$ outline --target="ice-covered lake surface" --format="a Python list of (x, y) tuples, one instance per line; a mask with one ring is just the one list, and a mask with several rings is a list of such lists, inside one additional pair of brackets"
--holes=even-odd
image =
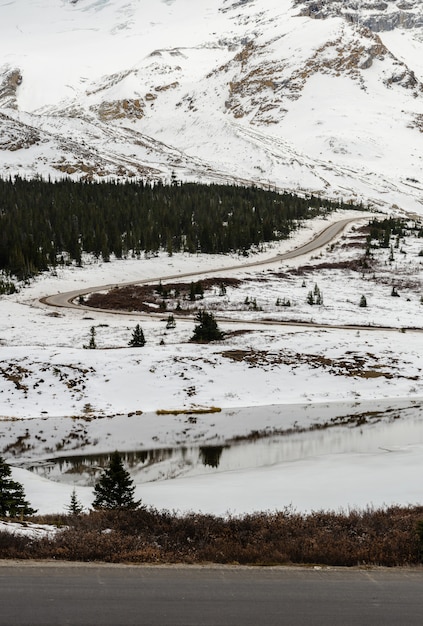
[[(254, 469), (330, 455), (395, 453), (409, 446), (423, 445), (423, 412), (420, 408), (382, 411), (360, 415), (355, 414), (339, 416), (339, 421), (346, 421), (346, 426), (317, 425), (304, 432), (299, 429), (280, 434), (270, 435), (254, 433), (249, 437), (211, 444), (181, 445), (173, 447), (128, 450), (121, 453), (126, 466), (136, 477), (137, 483), (142, 483), (185, 476)], [(52, 457), (35, 462), (25, 463), (25, 467), (41, 476), (65, 483), (93, 484), (110, 460), (111, 452), (82, 454), (78, 453)], [(244, 410), (238, 410), (238, 414), (242, 417)], [(280, 407), (281, 414), (287, 408)]]
[[(162, 447), (159, 438), (152, 447), (148, 433), (152, 422), (161, 418), (156, 415), (115, 417), (109, 424), (118, 422), (116, 428), (121, 432), (121, 454), (135, 482), (137, 495), (145, 504), (181, 511), (193, 510), (221, 514), (281, 509), (286, 506), (307, 510), (392, 504), (416, 504), (421, 497), (418, 477), (423, 459), (423, 413), (421, 405), (404, 402), (385, 403), (281, 406), (248, 408), (222, 412), (217, 415), (187, 416), (166, 416), (167, 433), (175, 433), (175, 444)], [(44, 487), (43, 508), (48, 500), (48, 483), (57, 490), (54, 500), (58, 502), (58, 493), (64, 502), (73, 487), (88, 509), (92, 500), (92, 487), (114, 450), (115, 436), (110, 432), (110, 442), (98, 447), (96, 440), (64, 453), (28, 455), (25, 461), (15, 463), (15, 472), (31, 474), (33, 483)], [(232, 420), (233, 434), (227, 438), (201, 438), (206, 422), (210, 426), (210, 420)], [(237, 436), (241, 424), (258, 419), (267, 426), (263, 431)], [(54, 419), (56, 436), (61, 436), (61, 427), (69, 426), (69, 418)], [(95, 429), (101, 420), (92, 420), (85, 425), (87, 443)], [(38, 427), (37, 420), (28, 420), (26, 426), (30, 432)], [(141, 445), (142, 438), (151, 445)]]

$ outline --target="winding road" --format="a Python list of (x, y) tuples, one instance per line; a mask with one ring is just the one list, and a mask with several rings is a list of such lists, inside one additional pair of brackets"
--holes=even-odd
[[(97, 308), (81, 304), (77, 300), (82, 296), (101, 291), (107, 291), (117, 287), (155, 283), (188, 278), (211, 276), (231, 271), (257, 267), (292, 259), (314, 252), (326, 246), (339, 236), (349, 224), (361, 221), (369, 217), (361, 215), (360, 217), (345, 218), (331, 224), (317, 234), (309, 241), (285, 253), (276, 255), (262, 260), (226, 266), (209, 270), (198, 270), (182, 273), (143, 278), (126, 282), (105, 284), (97, 286), (87, 287), (67, 292), (63, 292), (41, 298), (39, 302), (44, 305), (59, 308), (77, 309), (97, 313), (126, 316), (148, 319), (163, 318), (163, 312), (157, 313), (151, 313)], [(283, 326), (351, 330), (389, 331), (398, 332), (399, 327), (383, 326), (374, 326), (354, 324), (330, 324), (291, 320), (287, 321), (266, 319), (248, 321), (249, 326)], [(246, 323), (245, 319), (241, 319), (216, 315), (218, 323), (235, 324)], [(183, 322), (192, 322), (192, 316), (183, 315), (179, 316), (174, 312), (174, 317)], [(423, 328), (408, 328), (406, 329), (419, 333), (423, 332)]]
[[(134, 281), (122, 282), (118, 286), (139, 285), (162, 281), (187, 278), (192, 278), (197, 276), (212, 275), (235, 270), (242, 270), (252, 267), (257, 267), (295, 258), (315, 251), (325, 246), (341, 234), (349, 224), (366, 219), (364, 216), (350, 218), (345, 218), (329, 225), (308, 242), (290, 251), (263, 260), (227, 266), (211, 270), (198, 270), (185, 273), (172, 274), (151, 278), (144, 278)], [(102, 285), (60, 293), (41, 298), (40, 302), (46, 305), (61, 308), (68, 308), (88, 310), (92, 312), (98, 311), (104, 313), (130, 315), (135, 313), (126, 311), (114, 311), (106, 309), (98, 309), (75, 302), (79, 297), (101, 291), (106, 291), (116, 287), (116, 283)], [(224, 321), (237, 321), (232, 319)], [(274, 323), (270, 321), (265, 323)]]
[[(210, 276), (236, 270), (258, 267), (296, 258), (316, 251), (326, 246), (338, 237), (349, 224), (366, 220), (368, 216), (360, 215), (359, 217), (345, 218), (331, 224), (318, 233), (309, 241), (285, 253), (280, 254), (261, 260), (231, 265), (209, 270), (197, 270), (189, 272), (142, 278), (126, 282), (105, 284), (97, 286), (87, 287), (67, 292), (63, 292), (41, 298), (39, 302), (44, 305), (59, 308), (76, 309), (104, 314), (142, 317), (146, 319), (163, 318), (163, 313), (152, 313), (96, 308), (78, 302), (79, 297), (101, 291), (107, 291), (117, 287), (155, 283), (189, 278)], [(266, 319), (248, 321), (248, 325), (259, 326), (293, 326), (313, 328), (352, 330), (390, 331), (397, 332), (401, 329), (397, 327), (342, 324), (329, 324), (291, 320), (287, 321)], [(245, 323), (245, 320), (232, 317), (216, 316), (217, 320), (226, 324), (234, 324)], [(174, 317), (181, 321), (192, 322), (192, 316), (183, 315), (179, 316), (174, 313)], [(422, 328), (412, 328), (406, 329), (419, 333), (423, 332)]]

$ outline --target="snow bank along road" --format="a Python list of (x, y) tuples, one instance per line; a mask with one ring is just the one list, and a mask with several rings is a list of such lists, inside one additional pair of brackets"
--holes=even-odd
[(178, 280), (189, 277), (210, 275), (238, 269), (242, 270), (251, 267), (256, 267), (295, 258), (315, 251), (325, 246), (342, 233), (346, 226), (351, 223), (357, 221), (361, 221), (368, 218), (361, 216), (358, 218), (345, 218), (336, 222), (331, 224), (315, 236), (312, 240), (290, 251), (263, 260), (235, 265), (227, 266), (211, 270), (194, 271), (150, 278), (145, 278), (135, 281), (123, 282), (118, 285), (116, 283), (75, 290), (41, 298), (40, 302), (47, 305), (57, 307), (84, 309), (92, 312), (96, 310), (113, 314), (134, 314), (130, 312), (120, 311), (113, 311), (105, 309), (97, 309), (74, 302), (81, 296), (100, 291), (106, 291), (118, 286), (140, 284), (163, 281), (178, 279)]
[(83, 624), (87, 626), (199, 626), (254, 626), (258, 623), (274, 626), (285, 624), (292, 626), (337, 626), (341, 623), (345, 626), (396, 626), (403, 624), (420, 626), (423, 622), (423, 602), (421, 596), (423, 569), (394, 569), (301, 568), (193, 567), (176, 566), (162, 567), (113, 565), (44, 563), (16, 564), (0, 561), (0, 626), (58, 626), (62, 624)]

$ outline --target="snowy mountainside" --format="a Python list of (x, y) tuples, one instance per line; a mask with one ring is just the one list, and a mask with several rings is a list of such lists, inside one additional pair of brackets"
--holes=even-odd
[(169, 180), (173, 170), (180, 179), (208, 181), (234, 181), (371, 201), (385, 208), (395, 205), (423, 214), (423, 6), (415, 0), (196, 0), (157, 0), (147, 3), (130, 0), (33, 0), (29, 7), (25, 0), (11, 0), (0, 5), (0, 174), (87, 177), (127, 176)]

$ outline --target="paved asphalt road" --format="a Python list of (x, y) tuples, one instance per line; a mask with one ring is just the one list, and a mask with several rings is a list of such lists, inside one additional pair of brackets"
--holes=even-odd
[(423, 569), (387, 569), (297, 568), (172, 567), (122, 566), (41, 563), (13, 564), (3, 561), (0, 565), (0, 626), (110, 626), (280, 626), (410, 626), (423, 624)]
[[(198, 270), (185, 273), (181, 273), (152, 278), (143, 277), (136, 281), (124, 282), (120, 283), (119, 286), (137, 284), (141, 285), (151, 282), (166, 281), (174, 279), (180, 280), (184, 278), (199, 276), (212, 275), (237, 269), (242, 270), (246, 268), (269, 264), (289, 259), (295, 258), (319, 249), (325, 246), (342, 233), (346, 226), (351, 223), (363, 220), (363, 216), (356, 218), (349, 218), (343, 219), (331, 224), (315, 236), (308, 242), (288, 252), (259, 261), (245, 262), (241, 264), (228, 266), (213, 270), (203, 271)], [(96, 310), (91, 307), (87, 307), (74, 302), (80, 295), (85, 295), (100, 291), (109, 290), (116, 287), (116, 283), (89, 287), (44, 297), (40, 300), (42, 303), (57, 307), (75, 308), (86, 309), (92, 312)], [(125, 311), (113, 311), (103, 310), (104, 312), (125, 314)]]

